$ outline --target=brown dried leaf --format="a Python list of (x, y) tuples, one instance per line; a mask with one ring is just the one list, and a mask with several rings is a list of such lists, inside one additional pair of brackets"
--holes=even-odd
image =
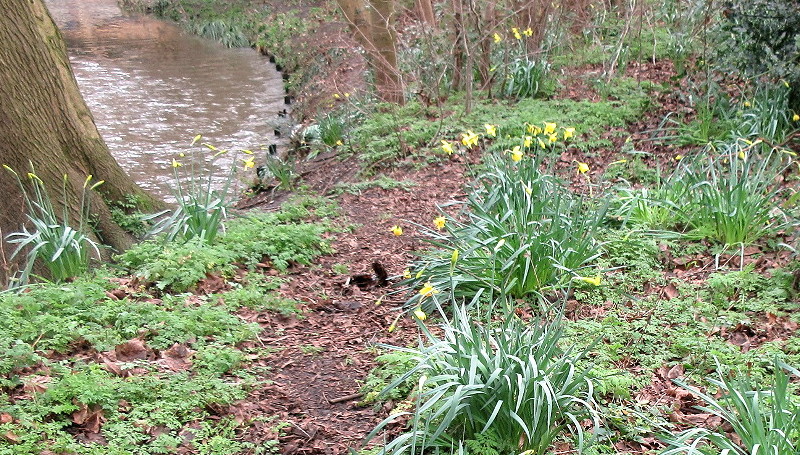
[(82, 403), (79, 403), (79, 409), (72, 414), (72, 419), (74, 423), (83, 427), (88, 433), (99, 433), (101, 425), (106, 421), (102, 408), (98, 406), (92, 406), (90, 407)]
[(5, 424), (13, 422), (13, 418), (10, 414), (6, 413), (0, 413), (0, 424)]
[(3, 439), (13, 444), (16, 444), (21, 442), (20, 438), (14, 433), (11, 430), (7, 431), (3, 434)]
[(147, 347), (144, 342), (144, 341), (138, 338), (130, 340), (115, 347), (115, 352), (117, 360), (123, 362), (129, 362), (135, 360), (143, 360), (154, 357), (153, 353)]
[(183, 344), (175, 343), (174, 345), (162, 353), (162, 358), (158, 361), (172, 371), (183, 371), (187, 370), (191, 367), (192, 363), (189, 359), (191, 358), (196, 351), (190, 349)]

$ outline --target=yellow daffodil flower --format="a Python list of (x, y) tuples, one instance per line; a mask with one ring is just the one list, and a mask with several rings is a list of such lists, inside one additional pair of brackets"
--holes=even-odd
[(337, 99), (341, 98), (340, 97), (338, 93), (334, 93), (336, 94), (333, 94), (333, 98)]
[(534, 139), (530, 136), (525, 136), (524, 138), (524, 142), (523, 144), (525, 148), (529, 148), (532, 144), (532, 139)]
[(744, 160), (746, 159), (746, 156), (744, 151), (740, 150), (737, 155), (739, 159)]
[(183, 165), (181, 163), (177, 161), (173, 158), (172, 161), (172, 166), (173, 168), (177, 168), (179, 167)]
[(503, 237), (503, 239), (500, 239), (494, 249), (495, 252), (499, 251), (504, 245), (505, 245), (506, 241)]
[(417, 307), (413, 312), (415, 317), (421, 321), (425, 320), (427, 316), (425, 312), (419, 307)]
[(751, 107), (751, 103), (748, 101), (746, 101), (743, 103), (744, 107)]
[(478, 144), (479, 136), (471, 130), (469, 130), (465, 133), (462, 133), (462, 144), (467, 147), (471, 147)]
[(792, 117), (792, 120), (796, 122), (799, 121), (800, 121), (800, 115), (795, 113)]
[(496, 135), (496, 125), (486, 124), (484, 125), (486, 132), (486, 134), (491, 137), (495, 137)]
[(593, 277), (585, 277), (579, 276), (577, 277), (573, 277), (573, 280), (580, 281), (597, 286), (601, 284), (602, 280), (602, 276), (598, 274), (599, 275), (597, 275)]
[(455, 264), (457, 261), (459, 257), (459, 251), (458, 249), (454, 249), (451, 255), (451, 264)]
[(499, 43), (502, 41), (502, 37), (497, 33), (494, 33), (493, 38), (495, 43)]
[(409, 279), (412, 277), (411, 273), (409, 269), (405, 269), (403, 273), (403, 278), (405, 279)]
[(531, 28), (529, 26), (527, 29), (523, 31), (523, 35), (527, 36), (528, 37), (532, 36), (533, 32)]
[(589, 165), (587, 163), (581, 162), (577, 162), (577, 169), (578, 173), (583, 174), (587, 173), (590, 169)]
[(211, 150), (216, 152), (218, 150), (216, 147), (209, 143), (202, 143), (201, 145), (205, 146), (206, 147)]
[(564, 129), (563, 136), (564, 140), (566, 140), (574, 137), (575, 129), (574, 127), (569, 127)]
[(244, 166), (245, 169), (249, 169), (253, 168), (255, 164), (254, 161), (254, 159), (251, 155), (250, 157), (240, 160), (243, 162)]
[(675, 161), (679, 161), (683, 159), (684, 157), (683, 155), (679, 154), (674, 157), (674, 159)]
[(511, 155), (511, 159), (515, 162), (517, 162), (521, 161), (524, 155), (520, 148), (520, 146), (516, 146), (511, 150), (509, 151)]
[(342, 146), (343, 144), (342, 140), (337, 140), (335, 144), (337, 146)]
[(557, 134), (553, 133), (548, 136), (548, 139), (550, 143), (554, 143), (557, 142), (558, 138)]
[(787, 81), (783, 80), (782, 81), (786, 88), (790, 88), (790, 84)]
[(403, 231), (402, 227), (398, 226), (399, 225), (394, 225), (390, 230), (395, 236), (399, 236), (403, 235)]
[(446, 223), (446, 220), (444, 216), (441, 216), (434, 219), (433, 222), (436, 227), (436, 228), (440, 230), (444, 228)]
[(390, 333), (391, 333), (396, 330), (396, 324), (392, 324), (388, 327), (387, 332)]
[(194, 145), (196, 143), (200, 140), (202, 139), (202, 135), (198, 134), (193, 139), (190, 145)]
[(433, 286), (430, 281), (429, 281), (425, 283), (423, 287), (419, 292), (423, 299), (427, 297), (429, 297), (435, 294), (439, 293), (439, 291), (433, 287)]
[(515, 39), (519, 40), (523, 37), (522, 36), (519, 31), (518, 28), (514, 27), (511, 30), (512, 34), (514, 35)]
[(538, 144), (539, 144), (542, 149), (546, 148), (546, 144), (545, 143), (541, 138), (537, 137)]
[(424, 269), (421, 269), (416, 273), (415, 278), (417, 279), (421, 278), (424, 272)]
[(349, 92), (345, 92), (344, 94), (345, 98), (349, 98), (350, 97), (350, 93)]
[(536, 136), (542, 133), (542, 129), (538, 126), (529, 124), (527, 127), (527, 132)]
[(450, 155), (455, 152), (452, 145), (449, 141), (443, 140), (442, 139), (442, 143), (441, 147), (443, 151), (449, 155)]
[(557, 125), (556, 123), (545, 122), (544, 124), (545, 126), (544, 131), (543, 129), (544, 134), (548, 135), (552, 134), (556, 131)]
[(627, 159), (621, 159), (613, 162), (609, 163), (609, 166), (618, 164), (622, 164), (627, 163)]
[(531, 186), (528, 185), (523, 182), (521, 182), (521, 183), (526, 194), (529, 196), (532, 194), (532, 190)]

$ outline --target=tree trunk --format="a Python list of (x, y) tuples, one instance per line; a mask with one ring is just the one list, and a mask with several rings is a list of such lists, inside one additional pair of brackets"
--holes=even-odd
[(383, 101), (400, 103), (404, 102), (402, 80), (397, 66), (396, 45), (396, 38), (393, 28), (394, 6), (394, 0), (337, 0), (338, 5), (360, 45), (365, 49), (368, 55), (368, 60), (375, 72), (375, 81), (378, 95)]
[[(58, 214), (61, 201), (66, 197), (72, 214), (71, 225), (77, 227), (78, 203), (87, 174), (93, 176), (93, 182), (104, 180), (91, 199), (91, 211), (95, 224), (94, 238), (119, 251), (131, 245), (133, 238), (112, 221), (107, 201), (121, 200), (128, 195), (135, 196), (146, 205), (143, 209), (152, 209), (164, 205), (136, 185), (124, 172), (109, 152), (80, 93), (69, 62), (64, 41), (42, 0), (0, 0), (0, 62), (0, 161), (25, 176), (33, 163), (37, 174), (49, 190)], [(0, 226), (3, 236), (21, 229), (26, 220), (24, 201), (16, 180), (10, 172), (0, 169), (0, 187), (5, 199), (4, 208), (0, 214)], [(0, 279), (4, 283), (15, 266), (5, 262), (13, 248), (3, 239), (0, 260)], [(67, 196), (61, 197), (60, 190), (64, 176), (68, 179)]]

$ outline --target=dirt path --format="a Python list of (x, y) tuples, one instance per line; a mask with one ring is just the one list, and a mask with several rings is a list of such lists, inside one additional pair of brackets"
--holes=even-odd
[[(270, 369), (269, 377), (272, 383), (255, 391), (237, 411), (244, 416), (277, 416), (276, 420), (265, 424), (257, 423), (244, 438), (259, 443), (278, 435), (270, 429), (278, 422), (289, 422), (280, 437), (282, 454), (341, 454), (359, 446), (366, 435), (387, 415), (391, 405), (378, 409), (360, 406), (358, 393), (361, 383), (375, 366), (373, 346), (377, 343), (408, 344), (417, 339), (414, 321), (401, 318), (392, 334), (387, 330), (397, 316), (404, 296), (392, 293), (392, 287), (360, 287), (352, 283), (351, 276), (372, 273), (372, 263), (379, 262), (388, 273), (390, 282), (395, 281), (414, 257), (412, 251), (425, 247), (418, 237), (413, 223), (429, 226), (438, 214), (436, 206), (459, 197), (462, 193), (464, 165), (454, 161), (428, 166), (415, 172), (395, 171), (389, 176), (397, 180), (410, 180), (417, 184), (408, 190), (371, 188), (357, 195), (345, 193), (339, 197), (344, 222), (355, 229), (335, 234), (332, 244), (336, 252), (320, 259), (315, 266), (293, 270), (292, 280), (281, 289), (284, 295), (304, 302), (304, 314), (299, 318), (262, 313), (252, 317), (265, 328), (259, 338), (262, 345), (275, 350), (262, 363)], [(346, 162), (328, 166), (308, 175), (304, 181), (315, 188), (330, 188), (337, 170), (345, 172)], [(395, 236), (390, 229), (395, 224), (404, 228), (403, 236)], [(334, 270), (345, 266), (350, 274), (337, 274)]]

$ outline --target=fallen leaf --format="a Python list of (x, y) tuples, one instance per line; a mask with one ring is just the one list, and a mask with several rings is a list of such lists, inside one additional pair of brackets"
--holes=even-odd
[(0, 424), (5, 424), (13, 422), (13, 418), (10, 414), (6, 413), (0, 413)]
[(99, 406), (88, 406), (82, 403), (79, 403), (79, 409), (72, 414), (72, 419), (74, 423), (83, 427), (88, 433), (99, 433), (101, 425), (106, 421), (102, 408)]
[(143, 340), (136, 338), (130, 340), (115, 347), (115, 352), (117, 360), (123, 362), (129, 362), (135, 360), (143, 360), (154, 357), (154, 354), (146, 346)]

